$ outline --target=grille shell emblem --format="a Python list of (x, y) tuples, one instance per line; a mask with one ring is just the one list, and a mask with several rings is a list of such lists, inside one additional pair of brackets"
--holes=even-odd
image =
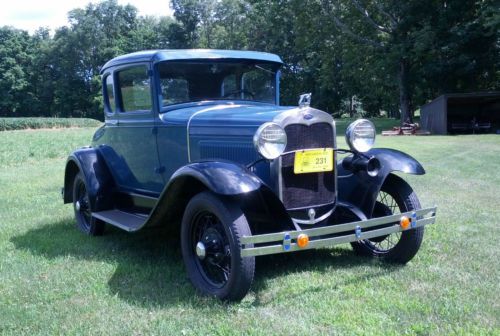
[(305, 120), (311, 120), (313, 117), (313, 115), (308, 113), (306, 114), (304, 114), (303, 117)]

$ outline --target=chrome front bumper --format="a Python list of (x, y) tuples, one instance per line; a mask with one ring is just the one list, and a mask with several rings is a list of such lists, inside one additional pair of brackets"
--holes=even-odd
[[(343, 224), (333, 225), (325, 227), (314, 228), (298, 231), (294, 231), (248, 236), (244, 236), (240, 239), (243, 246), (241, 253), (242, 257), (247, 257), (274, 254), (311, 249), (316, 249), (346, 243), (382, 236), (402, 231), (409, 230), (429, 224), (435, 223), (435, 218), (437, 207), (433, 207), (389, 216), (376, 218)], [(302, 248), (298, 246), (296, 241), (299, 234), (306, 234), (310, 240), (307, 246)], [(400, 224), (400, 220), (404, 216), (408, 217), (411, 221), (409, 227), (404, 230)], [(383, 228), (368, 230), (369, 228), (388, 224), (394, 224)], [(246, 247), (249, 244), (265, 245), (264, 246)], [(336, 235), (331, 237), (328, 235)]]

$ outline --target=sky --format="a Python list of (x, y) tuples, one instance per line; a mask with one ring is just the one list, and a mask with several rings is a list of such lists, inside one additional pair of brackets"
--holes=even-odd
[[(96, 3), (100, 1), (94, 0), (61, 0), (57, 1), (45, 0), (0, 0), (0, 26), (8, 25), (20, 29), (26, 30), (32, 33), (39, 27), (47, 27), (54, 31), (54, 29), (68, 24), (67, 17), (67, 12), (76, 8), (84, 8), (89, 2)], [(139, 15), (148, 15), (159, 16), (172, 15), (172, 11), (169, 6), (170, 0), (117, 0), (120, 5), (130, 4), (138, 8)]]

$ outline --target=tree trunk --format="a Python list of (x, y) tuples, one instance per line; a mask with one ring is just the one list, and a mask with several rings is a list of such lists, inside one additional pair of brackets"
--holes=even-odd
[(398, 79), (400, 100), (401, 120), (401, 125), (406, 122), (412, 123), (412, 115), (410, 107), (410, 97), (408, 83), (408, 62), (404, 59), (400, 59)]
[(354, 116), (354, 101), (353, 96), (350, 96), (349, 114), (350, 118), (353, 118)]

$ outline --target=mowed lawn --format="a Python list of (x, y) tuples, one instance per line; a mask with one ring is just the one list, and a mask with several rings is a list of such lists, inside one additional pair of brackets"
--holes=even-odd
[[(102, 335), (303, 335), (316, 334), (329, 335), (474, 334), (500, 335), (500, 135), (429, 137), (377, 137), (377, 147), (391, 147), (405, 151), (421, 161), (428, 175), (407, 177), (420, 197), (423, 206), (438, 205), (437, 224), (427, 227), (422, 248), (415, 259), (405, 266), (388, 265), (373, 259), (355, 256), (348, 245), (327, 249), (258, 259), (256, 278), (249, 295), (240, 303), (228, 304), (197, 296), (187, 280), (176, 237), (170, 237), (162, 230), (150, 230), (132, 235), (110, 227), (104, 236), (96, 238), (86, 237), (76, 229), (71, 206), (62, 204), (60, 194), (66, 157), (74, 148), (89, 144), (93, 129), (73, 129), (0, 132), (0, 334), (13, 335), (95, 334)], [(344, 137), (338, 137), (338, 144), (345, 146)]]

